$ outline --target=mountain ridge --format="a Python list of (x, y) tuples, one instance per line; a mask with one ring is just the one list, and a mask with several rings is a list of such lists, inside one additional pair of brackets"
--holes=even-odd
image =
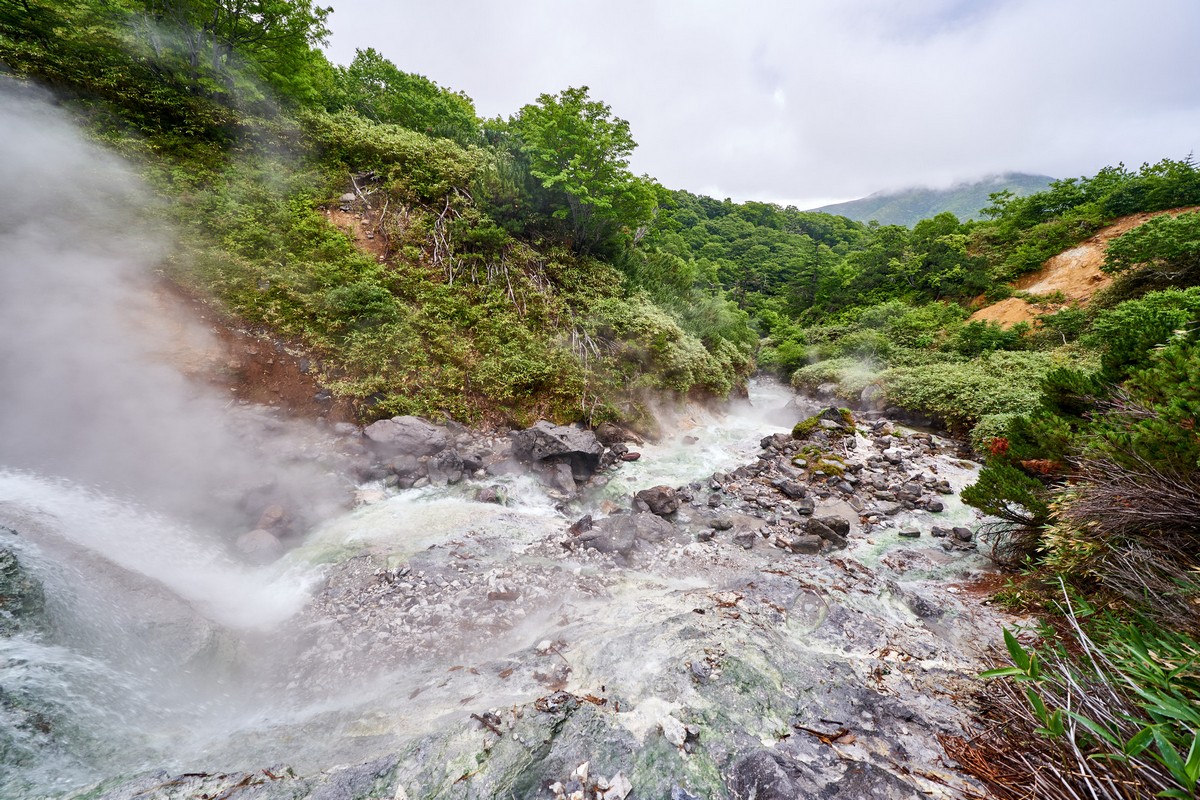
[(838, 215), (862, 222), (876, 221), (882, 224), (895, 224), (910, 227), (917, 222), (949, 210), (962, 220), (981, 218), (980, 211), (990, 204), (989, 195), (1007, 189), (1020, 197), (1044, 190), (1055, 179), (1049, 176), (1015, 172), (1007, 172), (957, 184), (945, 189), (922, 187), (880, 191), (863, 198), (819, 207), (810, 210)]

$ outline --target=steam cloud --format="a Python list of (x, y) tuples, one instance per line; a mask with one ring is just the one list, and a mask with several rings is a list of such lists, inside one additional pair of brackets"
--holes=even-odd
[(247, 490), (259, 489), (259, 505), (282, 502), (296, 516), (312, 520), (332, 505), (336, 490), (330, 477), (310, 467), (263, 455), (242, 433), (231, 429), (225, 400), (186, 379), (162, 357), (163, 341), (170, 328), (196, 340), (210, 335), (193, 321), (173, 320), (165, 326), (153, 300), (154, 268), (170, 247), (167, 233), (152, 222), (152, 200), (127, 164), (86, 140), (66, 116), (43, 95), (0, 76), (0, 289), (0, 467), (28, 470), (95, 485), (189, 519), (241, 530), (260, 509), (250, 505), (235, 514), (230, 510)]

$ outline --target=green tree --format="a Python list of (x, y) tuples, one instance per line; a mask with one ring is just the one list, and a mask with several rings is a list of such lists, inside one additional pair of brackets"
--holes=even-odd
[(1165, 213), (1123, 234), (1109, 245), (1103, 267), (1104, 271), (1113, 274), (1121, 274), (1133, 272), (1146, 273), (1152, 280), (1184, 286), (1200, 283), (1200, 211), (1173, 216)]
[(437, 136), (444, 136), (463, 142), (477, 137), (478, 123), (472, 101), (464, 94), (441, 87), (424, 76), (404, 72), (372, 48), (359, 50), (349, 66), (337, 69), (335, 103), (337, 107), (350, 107), (363, 116), (377, 122), (390, 123)]
[(158, 62), (168, 68), (185, 68), (194, 91), (213, 90), (235, 91), (239, 67), (249, 66), (257, 73), (257, 77), (292, 99), (306, 100), (313, 89), (307, 82), (310, 68), (319, 67), (324, 58), (314, 58), (313, 47), (325, 42), (329, 33), (325, 23), (333, 8), (316, 5), (313, 0), (137, 0), (145, 15), (141, 29)]
[(558, 95), (542, 94), (536, 103), (525, 106), (512, 121), (512, 126), (520, 141), (520, 148), (529, 160), (529, 173), (562, 202), (552, 213), (555, 218), (569, 221), (571, 241), (578, 252), (601, 251), (615, 234), (623, 232), (634, 237), (651, 218), (657, 195), (650, 179), (636, 177), (628, 170), (628, 158), (636, 146), (627, 121), (613, 116), (608, 105), (588, 98), (588, 87), (567, 88)]

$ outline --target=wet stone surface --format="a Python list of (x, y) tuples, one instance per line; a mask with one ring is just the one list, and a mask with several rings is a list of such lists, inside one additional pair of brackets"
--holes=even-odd
[[(1004, 618), (961, 587), (983, 571), (971, 528), (940, 521), (956, 508), (954, 492), (971, 479), (952, 442), (882, 424), (852, 426), (840, 415), (801, 439), (774, 433), (751, 462), (684, 486), (645, 486), (651, 493), (587, 508), (586, 481), (576, 486), (584, 494), (564, 517), (529, 516), (521, 539), (480, 526), (455, 531), (402, 558), (384, 545), (365, 544), (359, 554), (331, 563), (294, 626), (307, 634), (275, 642), (287, 655), (273, 681), (282, 696), (315, 702), (355, 686), (358, 704), (312, 715), (286, 735), (343, 736), (346, 771), (323, 771), (329, 764), (295, 766), (302, 779), (283, 772), (190, 776), (188, 786), (217, 794), (245, 779), (262, 797), (635, 798), (952, 797), (975, 786), (952, 768), (936, 737), (963, 732), (984, 644), (997, 640)], [(461, 501), (492, 509), (503, 494), (482, 482)], [(148, 784), (141, 778), (97, 796), (114, 800)]]

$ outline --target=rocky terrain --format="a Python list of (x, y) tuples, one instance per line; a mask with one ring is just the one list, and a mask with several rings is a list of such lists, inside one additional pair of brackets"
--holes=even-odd
[[(503, 438), (403, 417), (340, 433), (343, 458), (373, 489), (350, 521), (295, 541), (259, 528), (276, 542), (269, 553), (239, 544), (250, 559), (273, 557), (298, 544), (280, 563), (326, 562), (300, 614), (265, 641), (275, 657), (242, 665), (242, 677), (270, 696), (275, 718), (249, 730), (234, 730), (203, 762), (110, 781), (78, 796), (111, 800), (157, 797), (352, 798), (766, 798), (958, 797), (977, 789), (943, 752), (938, 737), (964, 734), (976, 675), (1006, 620), (972, 589), (988, 565), (975, 549), (976, 522), (955, 497), (974, 472), (950, 440), (829, 409), (786, 432), (764, 437), (754, 461), (680, 486), (647, 486), (623, 503), (598, 497), (637, 446), (616, 430), (586, 431), (543, 423)], [(427, 487), (421, 499), (388, 487)], [(346, 524), (371, 533), (365, 539), (347, 535)], [(532, 485), (544, 503), (528, 503)]]

